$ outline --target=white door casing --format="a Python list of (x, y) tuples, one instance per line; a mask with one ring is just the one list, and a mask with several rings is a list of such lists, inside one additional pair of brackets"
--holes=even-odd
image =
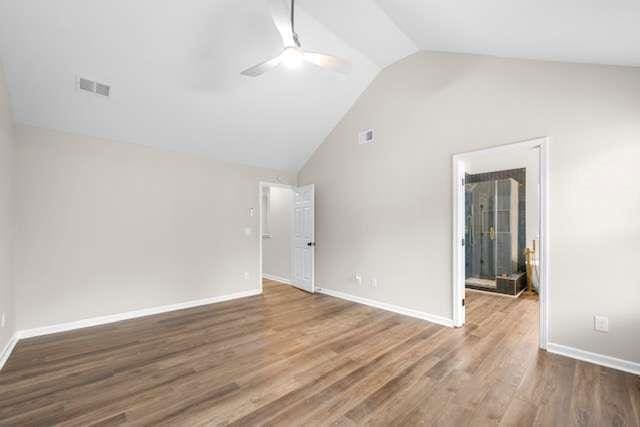
[[(465, 278), (464, 247), (468, 242), (464, 242), (465, 235), (465, 231), (462, 225), (465, 224), (465, 213), (464, 209), (465, 203), (465, 163), (454, 158), (453, 166), (454, 174), (453, 182), (454, 188), (453, 192), (454, 198), (453, 202), (455, 219), (454, 222), (453, 233), (454, 249), (453, 254), (454, 260), (453, 265), (454, 271), (452, 276)], [(461, 327), (465, 324), (466, 310), (462, 309), (453, 309), (453, 322), (455, 327)], [(462, 305), (462, 302), (465, 298), (465, 287), (453, 285), (453, 302)]]
[(314, 272), (315, 250), (315, 229), (314, 225), (315, 209), (315, 196), (314, 185), (309, 185), (294, 189), (292, 240), (291, 284), (294, 286), (311, 293), (315, 292)]
[(453, 283), (452, 287), (453, 293), (453, 316), (454, 326), (463, 326), (465, 321), (465, 308), (462, 303), (465, 292), (465, 266), (464, 247), (461, 243), (464, 233), (465, 221), (464, 188), (462, 184), (465, 175), (466, 161), (479, 154), (499, 156), (503, 152), (508, 152), (513, 150), (534, 149), (539, 149), (539, 213), (540, 217), (539, 254), (538, 260), (540, 273), (539, 280), (539, 348), (547, 349), (549, 333), (549, 266), (550, 262), (549, 249), (549, 202), (550, 198), (549, 189), (549, 152), (550, 138), (544, 137), (453, 155)]

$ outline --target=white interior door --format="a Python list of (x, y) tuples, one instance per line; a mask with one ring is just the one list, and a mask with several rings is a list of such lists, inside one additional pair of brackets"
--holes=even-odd
[(292, 251), (292, 279), (291, 284), (301, 289), (312, 293), (315, 291), (314, 284), (314, 261), (315, 249), (314, 206), (315, 202), (314, 193), (314, 185), (309, 185), (304, 187), (294, 188)]

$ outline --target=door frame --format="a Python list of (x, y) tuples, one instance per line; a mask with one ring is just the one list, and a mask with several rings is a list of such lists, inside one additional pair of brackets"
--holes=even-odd
[(258, 288), (262, 294), (263, 290), (263, 220), (263, 205), (262, 201), (264, 189), (268, 187), (276, 187), (290, 189), (291, 191), (295, 191), (296, 186), (274, 182), (261, 181), (259, 182), (258, 201), (258, 256)]
[(465, 250), (461, 240), (465, 237), (465, 194), (463, 186), (463, 180), (465, 176), (465, 162), (477, 155), (485, 155), (489, 154), (498, 155), (509, 151), (539, 148), (539, 216), (540, 220), (539, 267), (539, 347), (546, 350), (549, 337), (549, 291), (550, 287), (549, 276), (550, 258), (549, 245), (550, 237), (549, 233), (550, 183), (550, 146), (551, 140), (548, 136), (534, 139), (477, 150), (453, 155), (452, 161), (453, 171), (453, 207), (452, 211), (453, 225), (452, 243), (453, 251), (452, 276), (452, 301), (453, 322), (455, 327), (462, 327), (465, 322), (465, 308), (462, 303), (465, 293)]

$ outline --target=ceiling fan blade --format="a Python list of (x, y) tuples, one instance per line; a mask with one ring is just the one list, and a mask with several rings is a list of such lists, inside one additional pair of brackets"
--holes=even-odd
[(270, 70), (275, 68), (281, 64), (282, 60), (280, 55), (277, 57), (269, 60), (242, 71), (241, 74), (246, 76), (255, 77), (259, 76)]
[(284, 0), (269, 0), (273, 21), (282, 38), (284, 47), (298, 46), (293, 32), (293, 28), (291, 20), (291, 12), (290, 8)]
[(305, 52), (303, 55), (305, 60), (318, 66), (326, 69), (338, 72), (344, 74), (348, 74), (351, 70), (351, 65), (350, 61), (330, 55), (322, 54), (321, 53)]

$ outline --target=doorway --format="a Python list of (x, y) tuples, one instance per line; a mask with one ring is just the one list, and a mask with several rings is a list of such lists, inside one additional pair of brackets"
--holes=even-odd
[(264, 279), (279, 284), (289, 285), (310, 293), (315, 293), (315, 190), (313, 185), (301, 187), (265, 182), (260, 182), (259, 187), (259, 277), (261, 290)]
[(459, 328), (465, 325), (467, 301), (474, 300), (477, 292), (514, 298), (524, 294), (538, 302), (539, 310), (539, 346), (545, 349), (548, 338), (548, 186), (548, 138), (537, 139), (454, 155), (453, 160), (453, 243), (454, 251), (453, 274), (453, 309), (454, 325)]

